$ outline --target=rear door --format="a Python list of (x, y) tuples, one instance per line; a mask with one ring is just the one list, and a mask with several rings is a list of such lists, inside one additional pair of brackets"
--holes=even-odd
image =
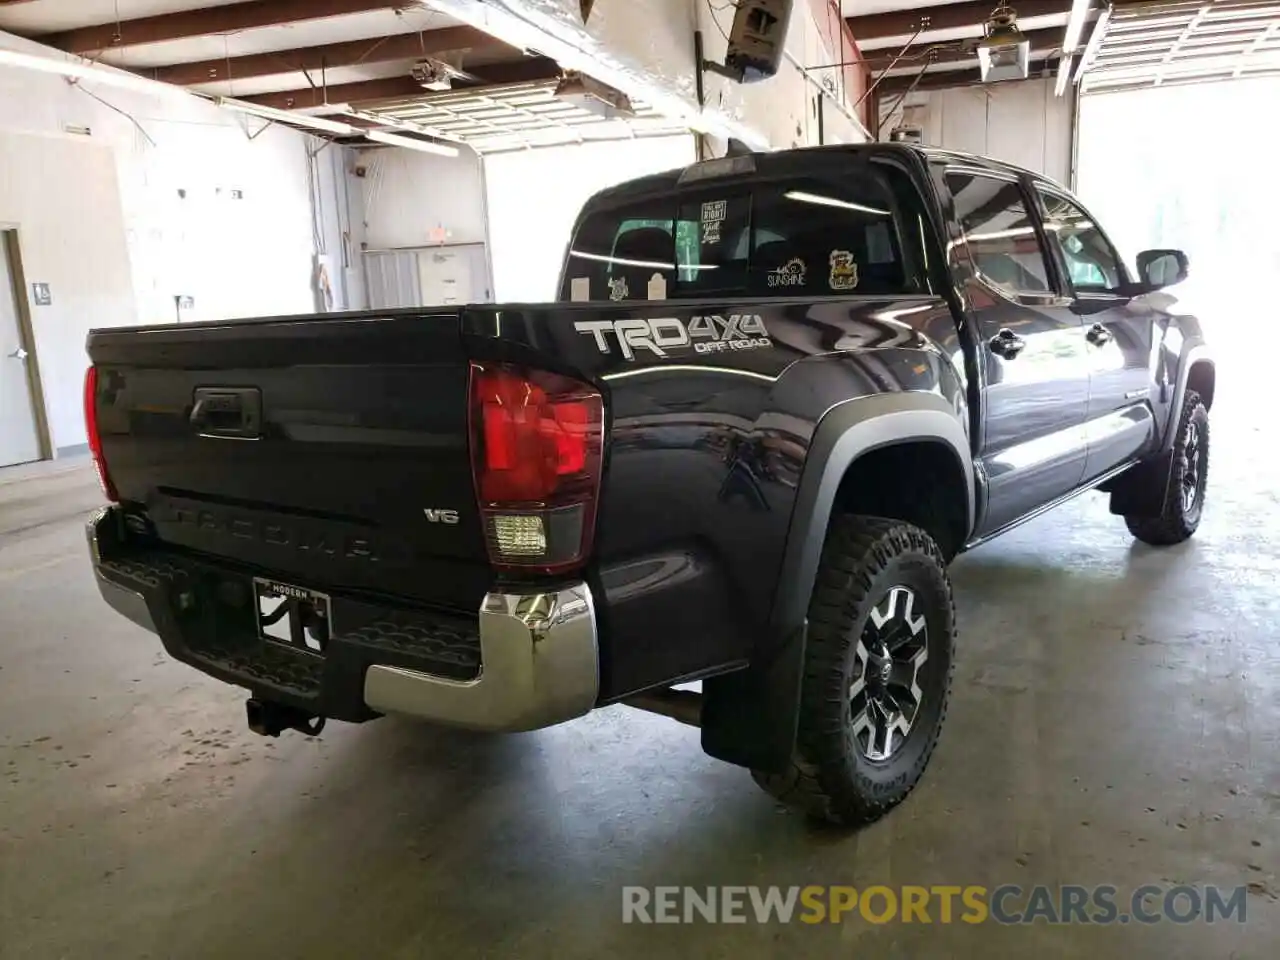
[(1127, 294), (1128, 280), (1123, 263), (1096, 221), (1073, 198), (1046, 184), (1036, 184), (1036, 194), (1043, 213), (1050, 250), (1057, 259), (1072, 296), (1070, 311), (1084, 324), (1090, 368), (1090, 387), (1086, 424), (1089, 449), (1085, 478), (1092, 479), (1139, 456), (1155, 436), (1151, 397), (1153, 310)]
[(1012, 174), (1006, 176), (989, 170), (948, 167), (945, 178), (972, 270), (963, 290), (970, 314), (977, 321), (984, 386), (985, 414), (979, 450), (979, 462), (987, 478), (988, 496), (977, 534), (988, 535), (1072, 490), (1083, 476), (1087, 451), (1084, 429), (1088, 400), (1089, 370), (1083, 326), (1070, 311), (1024, 183)]

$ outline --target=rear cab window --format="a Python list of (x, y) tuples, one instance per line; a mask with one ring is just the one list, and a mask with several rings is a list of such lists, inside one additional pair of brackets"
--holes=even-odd
[(737, 176), (697, 181), (657, 194), (588, 208), (570, 244), (561, 293), (562, 300), (614, 302), (694, 298), (898, 295), (927, 292), (926, 220), (918, 194), (901, 170), (838, 155), (802, 165), (799, 174), (778, 176)]

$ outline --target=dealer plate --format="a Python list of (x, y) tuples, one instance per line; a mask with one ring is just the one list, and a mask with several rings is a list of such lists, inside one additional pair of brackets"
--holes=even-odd
[(332, 631), (332, 605), (329, 595), (311, 589), (268, 579), (254, 578), (255, 609), (259, 636), (264, 640), (316, 655), (323, 655)]

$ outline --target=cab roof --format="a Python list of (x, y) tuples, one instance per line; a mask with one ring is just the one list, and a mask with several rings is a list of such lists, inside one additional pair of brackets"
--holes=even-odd
[[(1009, 175), (1025, 176), (1062, 187), (1044, 175), (1004, 161), (969, 153), (909, 143), (872, 142), (868, 143), (813, 146), (776, 151), (744, 153), (736, 156), (750, 157), (755, 163), (755, 173), (778, 174), (802, 171), (807, 160), (841, 154), (855, 156), (885, 156), (897, 154), (935, 162), (939, 161)], [(708, 163), (730, 161), (732, 156), (697, 163), (624, 182), (599, 192), (589, 201), (589, 205), (608, 204), (621, 199), (673, 190), (689, 179), (689, 173)], [(732, 179), (736, 174), (725, 174), (724, 179)]]

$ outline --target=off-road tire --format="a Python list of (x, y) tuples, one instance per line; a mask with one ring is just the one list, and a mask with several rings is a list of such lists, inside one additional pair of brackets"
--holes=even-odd
[[(930, 535), (904, 521), (844, 514), (833, 519), (828, 531), (808, 613), (808, 630), (797, 739), (790, 770), (779, 775), (752, 771), (756, 782), (777, 799), (812, 816), (838, 825), (853, 826), (874, 821), (903, 800), (919, 781), (935, 747), (946, 713), (951, 685), (956, 628), (952, 592), (943, 555)], [(927, 658), (920, 667), (919, 686), (923, 693), (916, 718), (901, 745), (884, 760), (871, 760), (855, 738), (851, 701), (857, 650), (874, 610), (900, 585), (914, 593), (915, 623), (923, 615), (927, 631)]]
[[(1160, 478), (1164, 488), (1150, 491), (1152, 499), (1162, 502), (1159, 516), (1125, 515), (1126, 526), (1136, 539), (1153, 546), (1168, 546), (1183, 542), (1194, 534), (1202, 520), (1209, 464), (1209, 423), (1207, 411), (1198, 393), (1189, 389), (1185, 396), (1176, 429), (1170, 474)], [(1189, 503), (1184, 495), (1188, 483), (1195, 483), (1196, 494)]]

